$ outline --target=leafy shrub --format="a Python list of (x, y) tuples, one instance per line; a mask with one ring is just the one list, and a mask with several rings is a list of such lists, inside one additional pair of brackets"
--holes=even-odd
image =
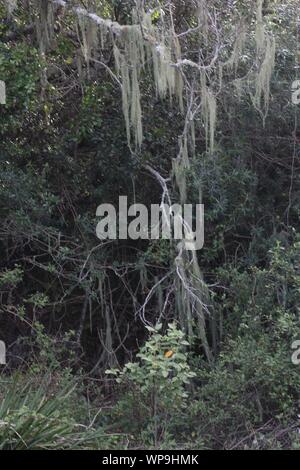
[(171, 432), (182, 418), (182, 413), (188, 406), (188, 396), (187, 386), (195, 375), (188, 366), (186, 348), (189, 344), (184, 338), (184, 334), (174, 323), (169, 325), (166, 334), (161, 334), (162, 325), (158, 324), (155, 328), (147, 327), (151, 334), (148, 340), (137, 355), (139, 362), (131, 362), (126, 364), (122, 370), (108, 370), (107, 373), (115, 375), (117, 381), (125, 390), (125, 394), (119, 400), (114, 410), (118, 422), (127, 433), (141, 435), (144, 443), (157, 446), (167, 437), (171, 438)]

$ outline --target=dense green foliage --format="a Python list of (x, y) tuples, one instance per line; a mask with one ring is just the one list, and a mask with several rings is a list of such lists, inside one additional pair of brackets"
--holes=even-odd
[[(96, 238), (96, 208), (101, 202), (117, 204), (119, 195), (127, 195), (129, 204), (135, 201), (147, 204), (161, 202), (161, 187), (146, 166), (153, 168), (172, 185), (172, 201), (178, 200), (180, 192), (171, 166), (178, 153), (178, 140), (186, 121), (175, 99), (156, 97), (151, 72), (143, 70), (141, 81), (144, 138), (140, 150), (128, 146), (112, 43), (104, 43), (97, 60), (81, 61), (81, 75), (78, 70), (81, 37), (75, 26), (74, 12), (56, 10), (54, 33), (46, 52), (42, 53), (34, 25), (40, 1), (21, 1), (11, 16), (0, 0), (0, 79), (6, 82), (7, 100), (0, 110), (0, 337), (7, 345), (7, 366), (0, 366), (0, 449), (43, 448), (134, 448), (243, 449), (298, 448), (300, 367), (291, 362), (293, 340), (300, 340), (300, 213), (299, 138), (297, 134), (297, 107), (291, 103), (291, 85), (299, 68), (295, 19), (300, 7), (292, 0), (263, 2), (265, 27), (276, 36), (276, 61), (272, 80), (268, 115), (263, 126), (260, 110), (255, 108), (250, 92), (241, 96), (232, 84), (238, 72), (245, 76), (255, 54), (255, 13), (250, 7), (255, 1), (212, 1), (222, 28), (222, 59), (228, 61), (225, 38), (234, 36), (235, 24), (244, 14), (252, 29), (236, 69), (225, 70), (223, 79), (228, 85), (218, 94), (213, 74), (207, 76), (217, 93), (218, 113), (214, 151), (209, 151), (203, 123), (198, 118), (195, 152), (185, 173), (189, 203), (198, 203), (200, 190), (205, 206), (205, 244), (196, 256), (205, 282), (205, 331), (211, 357), (207, 353), (196, 315), (187, 323), (181, 318), (189, 311), (180, 305), (175, 265), (176, 249), (168, 240), (118, 240), (103, 244)], [(134, 1), (88, 1), (91, 10), (122, 25), (130, 24)], [(197, 28), (193, 0), (172, 2), (176, 31)], [(194, 61), (200, 45), (210, 58), (216, 33), (208, 31), (206, 45), (202, 36), (186, 35), (182, 47)], [(159, 8), (153, 7), (152, 22), (159, 25), (162, 18)], [(158, 2), (168, 19), (167, 2)], [(193, 83), (192, 71), (186, 71), (186, 79)]]

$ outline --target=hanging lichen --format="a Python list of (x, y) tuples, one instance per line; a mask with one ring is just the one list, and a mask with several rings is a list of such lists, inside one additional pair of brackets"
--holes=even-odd
[(268, 113), (270, 97), (270, 85), (271, 79), (275, 64), (275, 54), (276, 50), (275, 43), (275, 39), (272, 37), (266, 37), (266, 46), (264, 59), (257, 75), (256, 80), (255, 94), (253, 98), (253, 103), (257, 110), (258, 109), (261, 114), (264, 122)]
[(135, 142), (136, 146), (140, 148), (143, 140), (142, 119), (141, 105), (140, 100), (141, 100), (140, 93), (137, 68), (134, 68), (132, 72), (132, 78), (131, 101), (131, 124), (134, 130), (135, 138)]
[(203, 279), (195, 251), (191, 252), (184, 251), (180, 251), (175, 261), (176, 269), (178, 277), (178, 289), (177, 306), (179, 313), (180, 322), (183, 329), (192, 337), (194, 328), (193, 323), (197, 326), (198, 333), (201, 340), (204, 351), (208, 361), (211, 365), (213, 359), (209, 346), (206, 331), (206, 326), (205, 317), (208, 312), (209, 291)]
[(265, 44), (265, 27), (263, 19), (263, 6), (264, 0), (257, 0), (256, 21), (256, 30), (255, 34), (257, 53), (259, 54), (264, 50)]
[(191, 146), (192, 156), (195, 157), (196, 147), (196, 140), (195, 127), (195, 123), (193, 118), (190, 122), (190, 140)]
[[(176, 69), (175, 74), (175, 94), (176, 94), (180, 110), (183, 114), (184, 109), (183, 94), (184, 84), (183, 79), (181, 73), (179, 69)], [(173, 35), (174, 47), (175, 61), (178, 62), (182, 60), (181, 48), (180, 43), (178, 39), (175, 34), (174, 30)]]
[(216, 98), (212, 92), (206, 84), (206, 76), (205, 72), (201, 71), (200, 75), (201, 89), (201, 94), (202, 106), (201, 108), (205, 131), (206, 141), (206, 146), (210, 153), (213, 153), (215, 145), (215, 132), (216, 128), (217, 108)]
[[(143, 134), (140, 85), (141, 71), (147, 63), (152, 66), (156, 93), (159, 98), (164, 99), (168, 95), (171, 101), (173, 96), (177, 97), (181, 112), (184, 108), (183, 99), (184, 84), (181, 70), (173, 64), (181, 60), (181, 48), (173, 26), (170, 30), (164, 20), (164, 16), (161, 9), (161, 28), (154, 27), (152, 23), (151, 14), (144, 12), (144, 4), (143, 0), (138, 0), (132, 14), (132, 20), (133, 26), (123, 26), (110, 20), (101, 18), (88, 10), (96, 7), (95, 1), (89, 0), (87, 10), (80, 7), (73, 7), (77, 14), (75, 24), (83, 58), (87, 65), (87, 74), (89, 78), (90, 60), (100, 44), (102, 50), (106, 45), (107, 41), (112, 41), (116, 71), (120, 76), (122, 87), (122, 105), (125, 122), (127, 139), (130, 146), (132, 134), (138, 149), (141, 145), (143, 140)], [(45, 54), (51, 42), (54, 27), (53, 4), (69, 6), (62, 0), (52, 2), (47, 0), (35, 0), (38, 10), (37, 33), (41, 54)], [(78, 75), (81, 81), (83, 77), (83, 63), (77, 55)], [(44, 86), (47, 79), (44, 73)], [(108, 30), (115, 33), (108, 35)]]
[(88, 41), (86, 33), (86, 25), (87, 21), (86, 17), (82, 16), (78, 17), (78, 27), (79, 25), (78, 34), (80, 31), (81, 35), (81, 38), (79, 33), (78, 36), (79, 41), (81, 40), (81, 47), (83, 55), (84, 58), (86, 62), (88, 62), (90, 55), (90, 46), (88, 43)]
[(238, 100), (240, 101), (242, 96), (243, 90), (243, 80), (241, 79), (235, 79), (233, 83), (236, 93)]
[(189, 161), (188, 150), (188, 137), (186, 132), (179, 140), (179, 153), (176, 159), (173, 159), (172, 164), (172, 171), (175, 179), (176, 185), (179, 191), (181, 204), (185, 204), (187, 200), (187, 192), (186, 171), (190, 165)]
[(122, 106), (126, 129), (127, 137), (128, 144), (130, 145), (131, 140), (130, 121), (130, 112), (131, 90), (129, 71), (128, 65), (122, 56), (121, 59), (121, 65), (122, 87)]
[(167, 46), (165, 42), (162, 42), (157, 45), (154, 45), (152, 49), (153, 57), (153, 62), (154, 80), (157, 94), (160, 98), (164, 99), (169, 91), (171, 97), (175, 92), (176, 81), (175, 80), (175, 70), (171, 66), (172, 61), (171, 58), (171, 52), (169, 46)]
[(40, 53), (44, 55), (49, 48), (54, 35), (54, 8), (52, 3), (47, 0), (35, 0), (35, 5), (37, 10), (36, 29)]
[[(88, 18), (89, 17), (79, 16), (78, 19), (78, 37), (81, 44), (82, 53), (86, 63), (89, 63), (90, 58), (92, 57), (92, 53), (94, 49), (96, 49), (99, 43), (98, 33), (99, 29), (95, 23), (95, 22)], [(103, 25), (100, 29), (103, 38), (104, 29)]]
[[(146, 62), (152, 64), (155, 90), (158, 97), (164, 99), (168, 94), (171, 100), (172, 96), (177, 96), (179, 104), (181, 110), (183, 110), (183, 81), (180, 70), (175, 67), (173, 62), (181, 58), (180, 45), (178, 39), (172, 32), (162, 29), (161, 31), (153, 27), (150, 15), (145, 13), (142, 9), (143, 2), (139, 2), (139, 9), (133, 10), (133, 22), (139, 19), (142, 23), (140, 28), (131, 28), (123, 29), (120, 35), (114, 40), (114, 50), (115, 66), (118, 73), (121, 72), (122, 88), (123, 113), (124, 115), (128, 141), (130, 144), (132, 134), (134, 135), (136, 146), (140, 147), (143, 140), (142, 117), (140, 98), (140, 77), (141, 71), (145, 66)], [(147, 37), (152, 39), (146, 42), (142, 31), (146, 31)]]
[(236, 70), (241, 60), (241, 57), (245, 46), (247, 35), (247, 29), (245, 23), (242, 21), (239, 25), (237, 29), (236, 39), (235, 40), (232, 54), (228, 61), (227, 61), (226, 65), (228, 65)]
[(199, 30), (201, 35), (204, 39), (205, 43), (207, 43), (208, 37), (209, 26), (208, 17), (208, 12), (206, 2), (206, 0), (198, 0), (197, 14), (198, 20)]
[(7, 14), (8, 12), (8, 17), (11, 17), (13, 13), (17, 7), (17, 0), (7, 0), (5, 6), (6, 6)]
[(130, 146), (131, 140), (131, 134), (133, 133), (137, 148), (141, 147), (143, 139), (142, 114), (141, 105), (141, 98), (139, 81), (140, 71), (144, 64), (145, 60), (145, 53), (140, 29), (131, 29), (122, 33), (118, 39), (120, 46), (115, 42), (113, 49), (116, 71), (121, 74), (122, 92), (122, 105), (128, 143)]

